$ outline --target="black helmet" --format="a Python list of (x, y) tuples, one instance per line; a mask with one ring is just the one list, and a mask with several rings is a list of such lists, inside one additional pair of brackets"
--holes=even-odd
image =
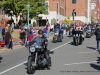
[(43, 32), (44, 31), (40, 30), (39, 29), (38, 34), (43, 34)]

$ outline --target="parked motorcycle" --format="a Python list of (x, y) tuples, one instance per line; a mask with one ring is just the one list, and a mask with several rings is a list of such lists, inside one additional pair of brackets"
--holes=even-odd
[[(36, 46), (33, 45), (29, 47), (29, 54), (28, 61), (27, 70), (28, 74), (32, 74), (35, 73), (36, 69), (40, 69), (45, 68), (46, 64), (47, 66), (48, 64), (45, 54), (44, 56), (44, 52), (45, 50), (39, 46), (35, 45)], [(54, 53), (52, 52), (50, 52), (49, 49), (46, 53), (48, 54), (48, 57), (50, 53)], [(51, 58), (49, 57), (50, 64), (49, 62), (50, 65), (51, 63)], [(45, 45), (45, 47), (46, 47), (46, 46)]]

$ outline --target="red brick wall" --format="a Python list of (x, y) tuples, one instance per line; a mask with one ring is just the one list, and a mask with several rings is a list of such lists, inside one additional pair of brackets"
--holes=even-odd
[(60, 8), (60, 6), (63, 8), (65, 9), (63, 10), (61, 12), (59, 7), (59, 13), (62, 13), (60, 14), (64, 13), (63, 15), (65, 16), (65, 10), (66, 2), (65, 1), (67, 0), (62, 1), (64, 0), (47, 0), (45, 1), (49, 1), (49, 11), (57, 11), (57, 1)]
[(87, 0), (76, 0), (76, 4), (72, 4), (72, 0), (66, 0), (66, 15), (68, 16), (72, 16), (72, 12), (74, 8), (76, 12), (76, 16), (86, 16), (86, 13), (85, 8), (87, 11), (86, 7), (87, 9)]

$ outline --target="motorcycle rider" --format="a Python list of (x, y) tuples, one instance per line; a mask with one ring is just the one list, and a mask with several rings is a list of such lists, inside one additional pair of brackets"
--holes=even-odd
[(82, 35), (81, 38), (82, 39), (84, 40), (84, 37), (82, 29), (79, 27), (75, 28), (75, 30), (73, 32), (74, 37), (73, 35), (73, 42), (75, 39), (76, 34), (78, 34), (79, 37), (80, 33)]
[(46, 37), (43, 35), (43, 31), (41, 30), (38, 31), (38, 36), (34, 38), (32, 42), (29, 42), (29, 45), (33, 45), (35, 43), (39, 46), (43, 48), (44, 50), (44, 54), (47, 60), (48, 64), (47, 66), (51, 65), (51, 61), (49, 60), (50, 58), (48, 51), (49, 51), (46, 46), (45, 48), (43, 47), (48, 45), (48, 41)]

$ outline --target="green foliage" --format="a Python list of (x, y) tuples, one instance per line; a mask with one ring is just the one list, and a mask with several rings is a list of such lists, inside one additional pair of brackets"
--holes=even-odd
[(51, 24), (52, 24), (56, 23), (56, 19), (54, 18), (52, 19), (51, 20)]
[(67, 17), (63, 20), (67, 23), (65, 24), (71, 24), (72, 22), (72, 20), (70, 20), (70, 17)]
[(33, 27), (36, 27), (36, 22), (33, 22)]
[(38, 14), (47, 14), (49, 13), (45, 10), (49, 7), (46, 5), (45, 4), (45, 0), (0, 0), (0, 6), (3, 6), (4, 7), (4, 11), (5, 9), (8, 15), (10, 12), (8, 12), (12, 10), (16, 16), (17, 15), (20, 13), (20, 12), (24, 14), (27, 14), (27, 10), (26, 5), (29, 4), (30, 6), (30, 18), (37, 18), (38, 16)]
[(91, 22), (94, 23), (96, 22), (96, 19), (94, 17), (94, 13), (92, 13), (91, 16)]

